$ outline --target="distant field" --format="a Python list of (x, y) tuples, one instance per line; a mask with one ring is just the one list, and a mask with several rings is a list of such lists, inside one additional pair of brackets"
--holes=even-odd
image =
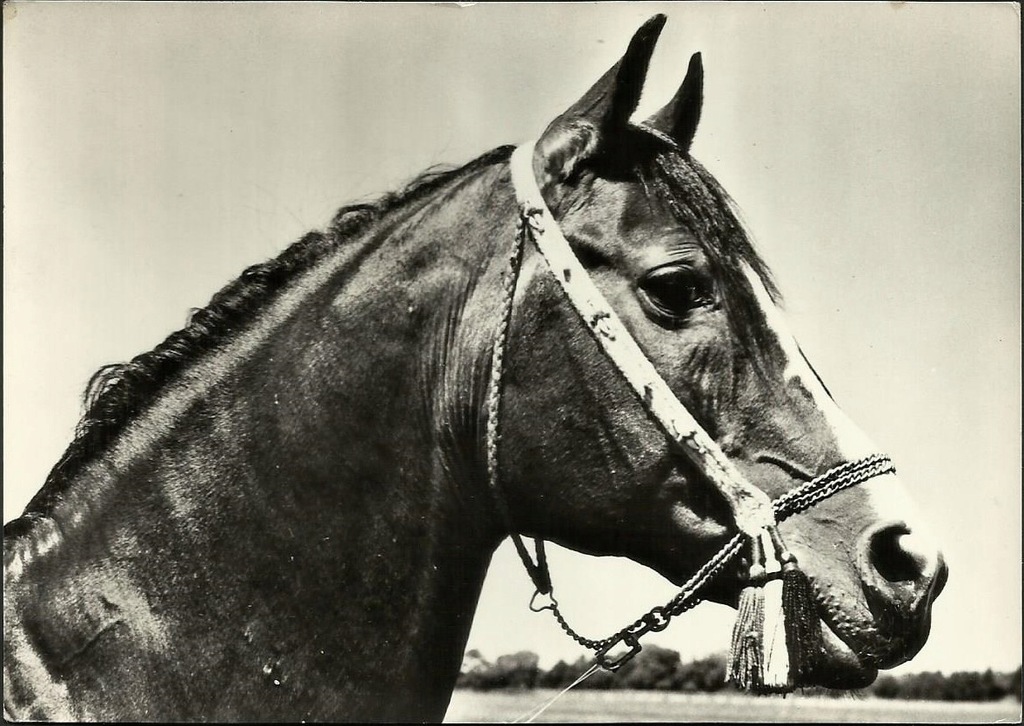
[[(640, 691), (569, 691), (537, 718), (537, 722), (694, 721), (698, 722), (745, 721), (937, 723), (964, 723), (1021, 722), (1021, 705), (1015, 701), (979, 703), (913, 701), (896, 701), (851, 697), (836, 699), (797, 696), (760, 698), (731, 694), (689, 694)], [(556, 691), (539, 689), (534, 691), (482, 693), (458, 689), (453, 696), (445, 722), (511, 722), (523, 716), (555, 695)]]

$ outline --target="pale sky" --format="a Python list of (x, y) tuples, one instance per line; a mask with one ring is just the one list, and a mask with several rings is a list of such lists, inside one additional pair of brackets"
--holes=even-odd
[[(1020, 161), (1020, 18), (1014, 4), (761, 4), (385, 5), (13, 3), (4, 9), (4, 521), (17, 515), (71, 439), (85, 382), (98, 367), (152, 348), (247, 266), (275, 255), (346, 202), (394, 188), (433, 163), (461, 163), (494, 146), (533, 138), (619, 57), (635, 29), (655, 11), (668, 14), (638, 117), (654, 112), (674, 93), (693, 51), (702, 51), (706, 73), (704, 114), (692, 151), (735, 197), (785, 296), (792, 327), (837, 400), (892, 458), (939, 535), (952, 575), (935, 608), (931, 640), (916, 660), (899, 671), (1015, 668), (1021, 658)], [(557, 551), (550, 557), (557, 590), (568, 618), (591, 637), (606, 636), (673, 595), (674, 587), (638, 565)], [(581, 653), (547, 616), (529, 612), (530, 584), (507, 542), (495, 556), (468, 644), (491, 658), (523, 648), (538, 652), (545, 666)], [(652, 640), (692, 657), (727, 648), (733, 611), (705, 604)]]

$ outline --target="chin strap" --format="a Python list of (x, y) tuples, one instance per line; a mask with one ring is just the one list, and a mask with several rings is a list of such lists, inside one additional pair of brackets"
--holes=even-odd
[[(532, 169), (533, 142), (518, 147), (512, 155), (511, 174), (520, 208), (515, 241), (503, 282), (502, 315), (492, 354), (486, 433), (488, 480), (500, 516), (536, 588), (531, 609), (551, 610), (565, 632), (581, 644), (596, 651), (599, 664), (613, 671), (640, 650), (639, 639), (644, 633), (665, 628), (671, 618), (701, 602), (701, 589), (747, 546), (750, 557), (748, 583), (741, 594), (729, 668), (730, 678), (742, 687), (757, 692), (786, 692), (805, 680), (822, 653), (821, 624), (816, 614), (811, 585), (778, 533), (777, 520), (808, 507), (833, 493), (894, 469), (888, 458), (877, 456), (842, 465), (773, 502), (741, 474), (670, 389), (583, 268), (543, 200)], [(739, 533), (682, 587), (680, 593), (663, 607), (656, 608), (619, 633), (599, 641), (582, 638), (564, 621), (554, 597), (541, 539), (536, 541), (537, 562), (533, 561), (514, 527), (500, 486), (497, 459), (503, 365), (515, 292), (527, 238), (533, 241), (584, 324), (668, 438), (684, 452), (727, 501)], [(619, 644), (629, 649), (625, 655), (613, 658), (608, 654)], [(550, 596), (548, 605), (534, 606), (538, 595)]]

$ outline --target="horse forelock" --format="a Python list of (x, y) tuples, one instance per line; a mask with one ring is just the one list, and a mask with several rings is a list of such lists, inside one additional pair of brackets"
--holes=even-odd
[(761, 373), (772, 365), (764, 353), (771, 346), (771, 332), (766, 326), (761, 304), (746, 275), (749, 268), (760, 281), (774, 303), (781, 303), (781, 297), (768, 267), (757, 251), (741, 219), (737, 205), (710, 172), (688, 154), (682, 154), (672, 146), (660, 151), (638, 166), (637, 171), (644, 192), (668, 207), (675, 218), (691, 233), (707, 256), (719, 288), (719, 296), (733, 334), (745, 358)]
[[(83, 397), (84, 412), (71, 443), (50, 472), (44, 484), (28, 504), (22, 516), (4, 525), (5, 540), (29, 533), (52, 512), (82, 469), (107, 449), (126, 427), (166, 392), (169, 383), (195, 362), (229, 342), (260, 315), (286, 286), (342, 246), (369, 233), (384, 216), (421, 199), (459, 177), (507, 159), (513, 147), (503, 145), (459, 167), (431, 167), (398, 191), (386, 193), (373, 201), (344, 206), (335, 215), (326, 230), (309, 232), (274, 259), (247, 267), (240, 276), (218, 291), (204, 308), (193, 309), (184, 328), (173, 333), (152, 350), (138, 355), (129, 362), (104, 366), (91, 377)], [(32, 551), (19, 549), (17, 559), (31, 559)]]

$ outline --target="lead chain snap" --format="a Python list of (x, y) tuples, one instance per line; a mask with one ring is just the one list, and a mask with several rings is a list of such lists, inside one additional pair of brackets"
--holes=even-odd
[[(558, 605), (557, 601), (551, 592), (544, 594), (540, 590), (536, 590), (531, 598), (529, 606), (530, 610), (534, 612), (542, 612), (546, 610), (550, 610), (554, 611)], [(537, 602), (538, 597), (546, 598), (548, 602), (544, 604), (538, 605)]]

